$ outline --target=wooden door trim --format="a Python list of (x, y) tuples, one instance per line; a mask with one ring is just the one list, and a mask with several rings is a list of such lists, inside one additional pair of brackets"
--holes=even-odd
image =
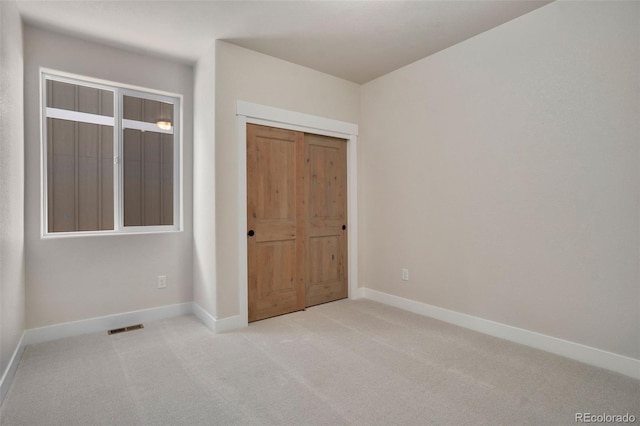
[(238, 171), (238, 236), (239, 240), (238, 251), (238, 292), (239, 314), (235, 323), (239, 327), (248, 326), (248, 276), (247, 253), (247, 166), (246, 127), (247, 123), (258, 124), (285, 129), (342, 138), (347, 140), (347, 178), (348, 198), (347, 202), (348, 220), (348, 297), (352, 299), (360, 297), (358, 284), (357, 209), (357, 147), (358, 125), (326, 118), (242, 101), (238, 101), (236, 109), (237, 122), (237, 140), (239, 164)]

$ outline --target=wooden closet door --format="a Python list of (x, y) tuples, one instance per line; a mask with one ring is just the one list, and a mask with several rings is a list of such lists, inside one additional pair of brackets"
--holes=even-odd
[(311, 134), (305, 134), (305, 206), (306, 270), (306, 306), (311, 306), (348, 297), (347, 282), (347, 171), (346, 140)]
[(301, 310), (307, 307), (347, 297), (347, 235), (346, 140), (256, 125), (247, 124), (247, 198), (248, 254), (248, 294), (249, 322)]
[(248, 263), (248, 296), (249, 322), (304, 309), (304, 231), (302, 222), (304, 170), (304, 135), (299, 132), (247, 124), (247, 187)]

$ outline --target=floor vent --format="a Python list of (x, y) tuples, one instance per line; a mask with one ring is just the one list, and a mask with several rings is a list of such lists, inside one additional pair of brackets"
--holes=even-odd
[(116, 329), (113, 329), (108, 331), (108, 335), (116, 334), (135, 330), (142, 329), (145, 327), (141, 324), (136, 324), (138, 325), (134, 325)]

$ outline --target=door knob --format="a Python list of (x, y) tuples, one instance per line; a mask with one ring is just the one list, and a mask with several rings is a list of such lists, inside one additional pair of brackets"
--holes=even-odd
[(342, 225), (342, 230), (345, 230), (346, 229), (346, 225)]
[(248, 232), (248, 236), (251, 237), (255, 235), (255, 234), (254, 230), (249, 230)]

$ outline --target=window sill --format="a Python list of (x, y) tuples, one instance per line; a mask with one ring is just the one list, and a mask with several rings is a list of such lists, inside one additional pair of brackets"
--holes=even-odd
[(138, 228), (131, 230), (130, 229), (117, 231), (84, 231), (66, 232), (46, 233), (41, 235), (41, 240), (49, 240), (69, 238), (97, 237), (118, 236), (136, 235), (157, 234), (164, 234), (179, 233), (183, 232), (183, 229), (171, 228), (165, 228), (153, 227), (153, 229), (140, 229)]

